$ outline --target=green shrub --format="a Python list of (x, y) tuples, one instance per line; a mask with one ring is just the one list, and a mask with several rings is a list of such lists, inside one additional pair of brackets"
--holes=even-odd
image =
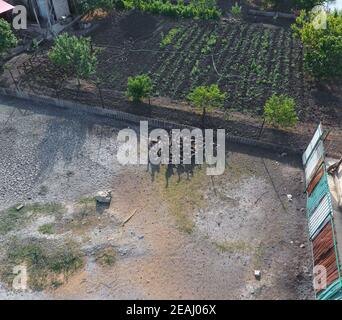
[(18, 42), (17, 38), (16, 37), (11, 29), (11, 25), (6, 21), (5, 20), (0, 18), (0, 55), (5, 51), (16, 46)]
[(232, 15), (236, 16), (240, 16), (242, 11), (242, 7), (237, 4), (239, 3), (235, 2), (235, 5), (232, 6), (231, 11)]
[(289, 97), (285, 95), (274, 95), (268, 99), (265, 105), (264, 109), (264, 113), (265, 121), (269, 124), (276, 126), (282, 127), (284, 128), (293, 126), (297, 123), (298, 119), (295, 110), (296, 104), (293, 98)]
[(50, 51), (48, 56), (51, 61), (57, 65), (63, 68), (72, 72), (76, 75), (78, 79), (86, 79), (95, 73), (98, 61), (96, 56), (98, 51), (92, 49), (91, 41), (90, 38), (84, 38), (82, 37), (70, 36), (67, 33), (60, 35), (55, 39), (54, 45)]
[(149, 97), (152, 89), (152, 82), (149, 76), (143, 74), (135, 77), (129, 77), (128, 80), (126, 95), (134, 101), (139, 101), (143, 98)]
[(317, 28), (314, 23), (319, 18), (316, 13), (307, 13), (302, 10), (300, 17), (297, 18), (296, 23), (292, 27), (301, 40), (304, 45), (304, 59), (306, 69), (317, 78), (332, 78), (342, 76), (342, 13), (323, 13), (326, 17), (326, 28)]
[(141, 11), (173, 17), (196, 18), (208, 20), (213, 19), (218, 19), (221, 15), (220, 11), (216, 5), (216, 0), (193, 0), (188, 4), (186, 4), (182, 1), (178, 1), (176, 4), (172, 3), (168, 0), (125, 0), (124, 3), (126, 9), (130, 9), (135, 8)]
[(275, 4), (276, 6), (277, 1), (275, 0), (262, 0), (262, 4), (264, 8), (273, 7)]
[(78, 0), (77, 3), (79, 9), (81, 13), (85, 13), (98, 9), (102, 9), (106, 11), (110, 11), (114, 9), (115, 8), (124, 8), (124, 5), (122, 1), (118, 0)]

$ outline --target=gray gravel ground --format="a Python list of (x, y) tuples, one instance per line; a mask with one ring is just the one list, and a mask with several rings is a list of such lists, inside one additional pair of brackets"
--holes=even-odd
[[(115, 180), (115, 176), (125, 169), (116, 161), (116, 135), (119, 128), (129, 126), (124, 123), (118, 123), (104, 117), (89, 115), (68, 111), (56, 110), (52, 107), (23, 100), (0, 96), (0, 210), (20, 203), (41, 202), (70, 202), (89, 195), (93, 195), (96, 191), (110, 188)], [(7, 291), (0, 285), (0, 299), (40, 299), (46, 297), (43, 293), (16, 293)], [(24, 236), (26, 232), (20, 235)]]
[[(27, 101), (15, 99), (0, 97), (0, 209), (12, 205), (32, 199), (47, 201), (72, 200), (89, 193), (96, 189), (109, 187), (115, 176), (122, 168), (116, 161), (116, 134), (119, 128), (126, 125), (105, 118), (60, 110), (54, 110), (46, 106), (34, 104)], [(15, 104), (16, 108), (10, 106)]]

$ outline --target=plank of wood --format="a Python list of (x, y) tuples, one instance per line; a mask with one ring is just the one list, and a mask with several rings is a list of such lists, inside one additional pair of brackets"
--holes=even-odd
[(121, 226), (123, 226), (121, 227), (125, 226), (125, 224), (129, 222), (137, 212), (138, 210), (139, 209), (135, 209), (131, 215), (123, 222)]

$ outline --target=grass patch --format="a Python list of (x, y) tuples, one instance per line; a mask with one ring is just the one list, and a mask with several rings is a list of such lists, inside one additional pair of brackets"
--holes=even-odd
[(48, 235), (54, 234), (55, 230), (55, 224), (53, 223), (47, 223), (49, 224), (45, 224), (39, 227), (38, 230), (40, 233)]
[(10, 287), (15, 276), (12, 272), (14, 266), (25, 264), (27, 266), (28, 280), (28, 286), (33, 290), (37, 291), (49, 288), (54, 288), (62, 284), (67, 278), (78, 270), (84, 266), (83, 254), (78, 250), (76, 242), (68, 241), (58, 245), (56, 242), (36, 239), (20, 240), (14, 239), (9, 245), (7, 250), (5, 259), (1, 262), (1, 280)]
[(157, 175), (156, 180), (158, 184), (158, 189), (162, 197), (166, 202), (171, 212), (176, 218), (176, 222), (180, 230), (190, 234), (193, 232), (195, 225), (193, 219), (193, 213), (195, 209), (206, 207), (206, 202), (203, 196), (203, 191), (208, 183), (208, 178), (204, 167), (201, 169), (195, 169), (193, 177), (187, 180), (186, 173), (182, 175), (179, 182), (177, 174), (170, 177), (167, 186), (165, 186), (166, 180), (166, 168), (162, 167), (159, 175)]
[(253, 263), (256, 269), (257, 268), (261, 268), (262, 264), (262, 262), (264, 258), (266, 251), (266, 246), (264, 242), (260, 242), (260, 243), (256, 248), (254, 256)]
[(86, 197), (79, 199), (78, 202), (79, 205), (91, 206), (96, 204), (96, 201), (94, 197)]
[(59, 221), (57, 228), (58, 230), (69, 231), (75, 232), (79, 234), (83, 234), (85, 232), (98, 221), (97, 219), (98, 217), (96, 213), (96, 202), (95, 198), (88, 197), (77, 200), (79, 201), (73, 205), (73, 214), (72, 219), (67, 222)]
[(93, 215), (95, 212), (96, 214), (96, 202), (95, 198), (89, 197), (85, 198), (83, 198), (79, 200), (77, 206), (76, 205), (77, 211), (77, 216), (81, 218), (87, 217)]
[(96, 262), (103, 266), (113, 266), (116, 261), (117, 257), (117, 253), (115, 249), (116, 248), (110, 247), (102, 249), (101, 249), (96, 252), (95, 258)]
[(4, 235), (11, 231), (23, 226), (31, 219), (38, 215), (47, 214), (56, 214), (64, 212), (64, 208), (62, 205), (55, 203), (39, 204), (41, 203), (36, 203), (27, 205), (18, 211), (17, 209), (18, 205), (14, 206), (10, 208), (0, 212), (0, 235)]
[(235, 241), (228, 241), (218, 242), (214, 242), (214, 245), (222, 252), (236, 253), (240, 252), (249, 252), (253, 250), (253, 247), (249, 244), (243, 241), (239, 240)]

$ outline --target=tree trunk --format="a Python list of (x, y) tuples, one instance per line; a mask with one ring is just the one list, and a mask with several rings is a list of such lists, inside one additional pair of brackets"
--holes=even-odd
[(260, 139), (261, 136), (264, 128), (265, 122), (266, 121), (264, 117), (263, 122), (258, 135), (258, 139)]
[(102, 108), (106, 107), (104, 105), (104, 102), (101, 89), (99, 84), (97, 84), (97, 86), (99, 93), (100, 98), (102, 107)]
[(205, 129), (205, 121), (206, 111), (206, 107), (203, 107), (202, 120), (202, 128)]
[(18, 85), (17, 82), (14, 77), (10, 69), (8, 70), (12, 79), (17, 91), (19, 91)]

